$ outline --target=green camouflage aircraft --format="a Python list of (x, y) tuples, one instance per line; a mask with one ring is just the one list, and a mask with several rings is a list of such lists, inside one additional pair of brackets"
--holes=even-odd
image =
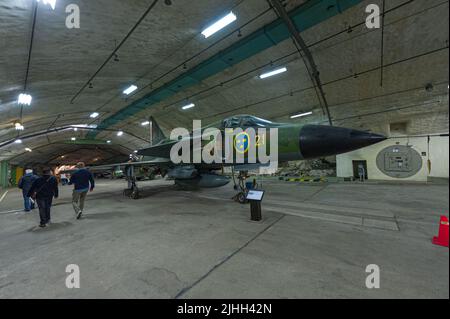
[[(174, 180), (176, 184), (197, 188), (208, 188), (225, 186), (230, 181), (229, 177), (216, 173), (226, 167), (231, 167), (238, 171), (246, 171), (263, 166), (258, 155), (255, 163), (248, 163), (248, 154), (252, 144), (258, 149), (263, 146), (267, 151), (270, 147), (270, 129), (277, 129), (278, 135), (278, 145), (277, 159), (279, 163), (289, 161), (312, 159), (341, 154), (355, 150), (383, 141), (387, 138), (381, 135), (352, 129), (330, 126), (288, 123), (276, 123), (249, 115), (240, 115), (230, 117), (202, 128), (198, 131), (204, 134), (207, 129), (217, 128), (221, 135), (221, 147), (212, 149), (210, 155), (213, 156), (215, 152), (219, 152), (218, 157), (224, 159), (226, 154), (223, 146), (230, 140), (225, 141), (226, 132), (235, 131), (239, 132), (234, 135), (232, 143), (235, 151), (232, 160), (212, 163), (207, 163), (203, 159), (199, 162), (193, 163), (193, 152), (198, 151), (203, 151), (211, 141), (202, 141), (196, 149), (193, 132), (181, 139), (167, 139), (154, 119), (151, 120), (152, 143), (150, 147), (138, 151), (136, 158), (127, 163), (122, 163), (88, 167), (92, 172), (117, 169), (117, 167), (125, 167), (124, 171), (129, 183), (129, 195), (134, 198), (138, 197), (139, 191), (136, 185), (136, 175), (133, 170), (144, 168), (154, 174), (160, 174)], [(188, 163), (174, 163), (171, 159), (171, 150), (179, 145), (182, 140), (187, 144), (190, 155)], [(237, 162), (237, 153), (243, 153), (244, 162)], [(253, 135), (245, 133), (250, 127), (257, 133)], [(258, 129), (265, 129), (266, 133), (260, 134)], [(177, 153), (181, 157), (185, 148)]]

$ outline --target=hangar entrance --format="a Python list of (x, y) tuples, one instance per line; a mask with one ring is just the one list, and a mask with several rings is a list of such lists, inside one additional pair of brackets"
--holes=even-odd
[(358, 171), (359, 165), (363, 165), (365, 173), (365, 175), (364, 177), (366, 181), (368, 178), (367, 161), (365, 160), (359, 160), (355, 161), (354, 159), (353, 164), (353, 171), (355, 180), (359, 180), (359, 175)]

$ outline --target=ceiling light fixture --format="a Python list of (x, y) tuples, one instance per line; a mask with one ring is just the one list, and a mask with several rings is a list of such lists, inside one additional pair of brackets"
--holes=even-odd
[(292, 119), (303, 117), (308, 116), (313, 114), (312, 110), (311, 112), (309, 112), (293, 115), (289, 117)]
[(195, 107), (195, 104), (193, 103), (186, 105), (182, 107), (182, 110), (185, 110), (190, 109)]
[(142, 126), (146, 126), (150, 124), (150, 121), (146, 121), (141, 123)]
[(77, 125), (71, 125), (71, 126), (74, 130), (77, 129), (75, 130), (82, 129), (94, 129), (98, 127), (98, 125), (94, 124), (79, 124)]
[(21, 93), (18, 98), (18, 104), (21, 105), (31, 105), (32, 100), (32, 96), (28, 94), (22, 93)]
[(129, 95), (138, 89), (139, 88), (135, 85), (132, 85), (130, 86), (122, 92), (125, 93), (123, 94)]
[(76, 141), (76, 139), (77, 138), (73, 137), (72, 136), (71, 141)]
[(15, 125), (15, 130), (19, 131), (23, 131), (24, 130), (24, 126), (19, 122), (17, 122), (13, 125)]
[(22, 144), (22, 140), (20, 139), (16, 139), (14, 143), (18, 144)]
[(283, 67), (260, 75), (260, 79), (264, 79), (270, 77), (283, 73), (287, 71), (287, 68), (285, 67)]
[(98, 112), (94, 112), (90, 114), (90, 118), (96, 118), (100, 115), (99, 114)]
[(107, 144), (111, 144), (111, 140), (107, 140), (106, 142)]
[(203, 31), (202, 32), (202, 33), (206, 39), (207, 38), (224, 28), (233, 22), (237, 20), (237, 19), (236, 15), (232, 12), (231, 12), (216, 22), (214, 23)]
[(33, 151), (29, 148), (25, 148), (25, 151), (30, 152), (31, 152)]
[(124, 134), (123, 131), (119, 131), (118, 133), (117, 131), (117, 136), (119, 136), (119, 137), (123, 135)]

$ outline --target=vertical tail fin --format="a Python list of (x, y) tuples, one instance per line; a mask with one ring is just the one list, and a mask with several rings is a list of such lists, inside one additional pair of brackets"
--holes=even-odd
[(149, 121), (150, 121), (151, 142), (151, 146), (158, 144), (160, 142), (166, 138), (165, 134), (163, 132), (158, 124), (155, 119), (151, 116)]

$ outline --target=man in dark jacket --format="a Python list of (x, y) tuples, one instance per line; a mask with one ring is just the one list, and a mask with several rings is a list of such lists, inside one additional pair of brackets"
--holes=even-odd
[(29, 198), (28, 193), (32, 186), (33, 183), (37, 178), (38, 180), (38, 176), (34, 175), (32, 170), (30, 169), (26, 169), (25, 173), (27, 173), (25, 175), (21, 177), (19, 181), (18, 186), (22, 191), (22, 193), (24, 200), (24, 209), (27, 213), (28, 212), (32, 209), (34, 209), (34, 203), (30, 197)]
[(84, 163), (82, 162), (77, 164), (77, 171), (71, 175), (69, 185), (74, 185), (74, 188), (72, 198), (72, 202), (74, 210), (75, 210), (76, 218), (80, 219), (83, 213), (84, 205), (85, 201), (88, 191), (93, 191), (95, 186), (94, 179), (92, 173), (87, 170)]
[(36, 201), (39, 208), (40, 218), (40, 227), (45, 227), (49, 224), (51, 219), (50, 212), (53, 197), (58, 199), (58, 183), (56, 178), (52, 174), (50, 169), (44, 169), (43, 176), (34, 181), (27, 195), (31, 198), (35, 194)]

